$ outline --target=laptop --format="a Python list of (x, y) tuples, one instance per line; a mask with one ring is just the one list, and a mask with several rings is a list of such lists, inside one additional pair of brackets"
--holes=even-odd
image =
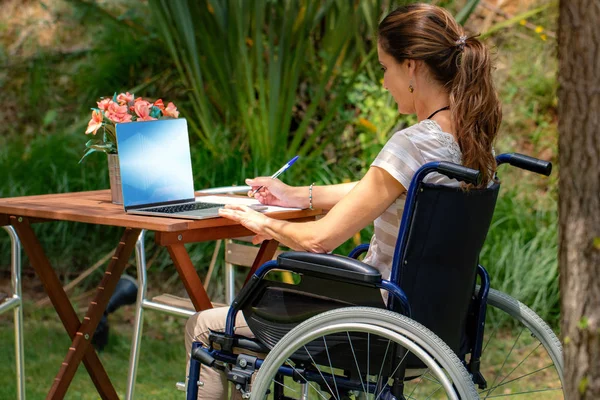
[(216, 202), (204, 202), (195, 197), (187, 123), (184, 118), (115, 124), (125, 213), (132, 214), (191, 219), (204, 219), (218, 217), (218, 211), (224, 204)]

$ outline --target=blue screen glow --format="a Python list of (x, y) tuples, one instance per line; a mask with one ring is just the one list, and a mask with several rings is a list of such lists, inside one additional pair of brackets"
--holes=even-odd
[(123, 123), (116, 126), (119, 161), (124, 203), (124, 207), (194, 198), (194, 194), (190, 150), (186, 119), (166, 119), (154, 121)]

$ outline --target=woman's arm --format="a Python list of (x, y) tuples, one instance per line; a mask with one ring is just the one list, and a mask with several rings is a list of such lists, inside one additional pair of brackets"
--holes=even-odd
[[(345, 190), (350, 191), (333, 206), (328, 214), (316, 221), (297, 223), (271, 219), (245, 206), (228, 206), (220, 211), (220, 215), (237, 221), (249, 229), (257, 233), (258, 239), (272, 238), (295, 250), (299, 250), (322, 253), (331, 251), (351, 237), (357, 232), (369, 224), (385, 211), (406, 189), (386, 171), (377, 167), (371, 167), (362, 180), (355, 184), (334, 185), (340, 188), (322, 192), (313, 190), (313, 201), (320, 194), (327, 200), (323, 203), (331, 202)], [(317, 200), (312, 206), (322, 207)]]
[[(247, 179), (246, 183), (250, 185), (252, 189), (248, 192), (248, 195), (255, 198), (264, 204), (288, 207), (309, 208), (310, 204), (309, 197), (310, 193), (309, 186), (289, 186), (277, 179), (272, 179), (269, 177), (258, 177), (253, 179)], [(317, 208), (329, 210), (343, 198), (358, 182), (351, 182), (349, 183), (321, 186), (314, 186), (312, 192), (312, 202), (313, 208)], [(256, 193), (255, 189), (259, 189)]]
[[(313, 186), (312, 193), (312, 202), (313, 208), (317, 208), (325, 210), (330, 210), (345, 196), (357, 185), (358, 181), (340, 184), (320, 186)], [(306, 199), (306, 208), (309, 208), (309, 186), (304, 187), (299, 187), (299, 192), (304, 194)]]

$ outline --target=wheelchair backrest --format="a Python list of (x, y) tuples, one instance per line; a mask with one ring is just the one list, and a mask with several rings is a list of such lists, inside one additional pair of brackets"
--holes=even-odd
[(399, 285), (406, 294), (411, 307), (412, 318), (429, 328), (450, 346), (458, 354), (474, 289), (479, 254), (484, 243), (492, 218), (500, 184), (495, 184), (485, 189), (473, 189), (469, 190), (438, 185), (420, 183), (412, 200), (414, 206), (405, 208), (405, 214), (398, 241), (391, 276), (396, 278)]

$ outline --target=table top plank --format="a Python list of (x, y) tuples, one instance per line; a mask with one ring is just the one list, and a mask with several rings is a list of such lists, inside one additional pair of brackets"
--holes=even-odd
[[(52, 220), (78, 222), (143, 229), (161, 232), (173, 232), (239, 225), (233, 221), (223, 218), (216, 218), (200, 220), (144, 216), (126, 214), (122, 205), (113, 204), (110, 199), (110, 190), (78, 192), (7, 198), (0, 198), (0, 224), (6, 225), (8, 216), (22, 216)], [(321, 210), (295, 210), (269, 213), (269, 216), (277, 219), (294, 220), (322, 214)]]

